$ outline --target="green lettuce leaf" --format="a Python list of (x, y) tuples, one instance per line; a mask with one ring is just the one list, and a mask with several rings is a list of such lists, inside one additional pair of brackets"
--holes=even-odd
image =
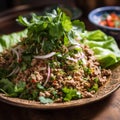
[(120, 62), (120, 50), (114, 38), (110, 36), (107, 36), (106, 34), (99, 30), (94, 30), (96, 31), (87, 31), (83, 34), (82, 35), (83, 40), (84, 38), (83, 43), (89, 46), (94, 52), (96, 57), (99, 61), (101, 64), (101, 66), (105, 68), (110, 66), (118, 62), (119, 60)]
[(19, 42), (22, 37), (26, 37), (27, 33), (27, 32), (26, 28), (25, 30), (19, 32), (8, 34), (10, 35), (4, 35), (0, 36), (0, 52), (1, 52), (5, 49), (9, 49), (10, 47), (15, 45), (15, 44)]

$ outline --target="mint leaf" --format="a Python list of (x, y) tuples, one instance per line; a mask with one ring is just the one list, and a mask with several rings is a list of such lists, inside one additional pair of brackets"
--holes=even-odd
[(40, 96), (39, 99), (41, 103), (45, 104), (49, 103), (53, 103), (53, 100), (49, 98), (46, 98), (42, 96)]

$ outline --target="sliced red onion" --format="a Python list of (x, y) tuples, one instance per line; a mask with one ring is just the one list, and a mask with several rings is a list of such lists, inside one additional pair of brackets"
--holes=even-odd
[(76, 48), (80, 48), (82, 46), (79, 44), (71, 46), (67, 49), (71, 50)]
[(18, 66), (14, 74), (16, 74), (20, 71), (20, 67)]
[(34, 58), (39, 59), (46, 59), (51, 57), (55, 55), (56, 53), (57, 52), (52, 52), (50, 53), (45, 55), (39, 56), (34, 56)]
[(77, 58), (70, 57), (70, 56), (66, 58), (69, 60), (76, 62), (78, 62), (78, 60), (83, 59), (84, 59), (84, 55), (85, 57), (84, 53), (80, 52), (82, 53), (75, 54), (77, 55), (75, 57)]
[(9, 77), (13, 75), (14, 74), (18, 73), (20, 69), (20, 67), (18, 66), (14, 69), (13, 70), (7, 77)]
[(13, 48), (16, 50), (21, 48), (21, 45), (18, 45)]
[(82, 61), (84, 65), (87, 65), (87, 62), (85, 58), (83, 58)]
[(73, 62), (77, 62), (78, 60), (79, 59), (75, 59), (71, 57), (67, 57), (67, 59), (73, 61)]
[(79, 57), (78, 60), (83, 59), (85, 56), (83, 52), (81, 52)]
[(14, 54), (16, 54), (17, 58), (17, 62), (19, 62), (20, 58), (19, 54), (16, 49), (11, 49)]
[(12, 62), (9, 66), (9, 68), (13, 66), (14, 62)]
[(42, 85), (45, 86), (46, 85), (50, 78), (50, 66), (48, 64), (48, 71), (46, 80), (44, 84)]
[(82, 60), (83, 64), (86, 65), (87, 63), (85, 58), (85, 54), (82, 52), (80, 53), (79, 54), (77, 60)]
[(25, 51), (22, 47), (21, 45), (18, 45), (12, 49), (13, 53), (17, 54), (15, 55), (20, 57), (16, 57), (18, 58), (17, 61), (18, 63), (20, 58), (21, 57), (23, 52)]
[(85, 58), (85, 54), (82, 52), (78, 54), (80, 54), (80, 57), (79, 55), (78, 60), (82, 60), (83, 64), (86, 65), (87, 63)]

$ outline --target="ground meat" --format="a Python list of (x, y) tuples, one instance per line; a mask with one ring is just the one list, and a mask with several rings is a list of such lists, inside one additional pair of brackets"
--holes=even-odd
[(101, 74), (102, 72), (102, 76), (110, 76), (112, 74), (110, 69), (106, 70), (107, 69), (102, 69)]
[[(104, 85), (110, 76), (111, 74), (111, 70), (101, 69), (99, 62), (96, 59), (92, 50), (87, 46), (82, 46), (83, 52), (84, 53), (75, 54), (71, 55), (68, 60), (62, 60), (55, 61), (57, 58), (54, 61), (54, 57), (48, 60), (43, 60), (35, 59), (33, 58), (30, 65), (27, 69), (23, 70), (20, 70), (15, 78), (12, 79), (12, 82), (16, 84), (17, 83), (21, 80), (21, 81), (25, 81), (27, 85), (26, 86), (27, 89), (31, 89), (31, 91), (34, 89), (38, 90), (36, 83), (37, 84), (38, 83), (46, 89), (44, 92), (44, 90), (40, 90), (39, 92), (39, 96), (45, 96), (43, 97), (54, 99), (54, 102), (62, 102), (63, 100), (64, 93), (62, 92), (62, 88), (64, 88), (64, 87), (76, 89), (78, 92), (82, 94), (82, 98), (94, 97), (92, 96), (97, 92), (93, 89), (90, 89), (95, 85), (93, 84), (98, 84), (98, 87)], [(4, 59), (6, 58), (0, 56), (0, 66), (2, 66), (5, 64), (7, 59)], [(67, 53), (68, 51), (66, 47), (64, 47), (65, 52)], [(48, 71), (48, 66), (50, 67), (50, 71)], [(55, 62), (52, 62), (53, 64), (50, 63), (50, 60)], [(85, 63), (84, 61), (83, 63), (83, 59), (87, 62)], [(55, 90), (49, 90), (53, 88)], [(44, 85), (45, 81), (46, 83), (44, 87)]]
[(83, 96), (83, 98), (87, 98), (95, 96), (90, 92), (84, 91)]

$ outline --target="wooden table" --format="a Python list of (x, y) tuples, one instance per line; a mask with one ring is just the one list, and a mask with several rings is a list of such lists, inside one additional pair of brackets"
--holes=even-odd
[(40, 110), (32, 109), (22, 108), (6, 104), (2, 102), (0, 102), (0, 120), (120, 120), (120, 90), (119, 88), (116, 92), (104, 99), (98, 102), (93, 103), (85, 106), (64, 109), (50, 110)]
[[(23, 108), (19, 107), (10, 105), (3, 102), (0, 102), (0, 120), (120, 120), (120, 89), (118, 89), (118, 90), (109, 96), (100, 101), (83, 106), (70, 108), (61, 109), (53, 110), (42, 110)], [(21, 30), (21, 29), (24, 29), (16, 23), (15, 20), (16, 16), (17, 16), (20, 14), (26, 13), (33, 10), (28, 7), (29, 6), (21, 6), (23, 7), (18, 7), (8, 12), (8, 11), (1, 14), (0, 15), (0, 34), (3, 34)], [(83, 15), (80, 19), (80, 20), (84, 21), (88, 30), (92, 30), (95, 29), (89, 22), (86, 16)], [(33, 9), (36, 10), (36, 8)]]

